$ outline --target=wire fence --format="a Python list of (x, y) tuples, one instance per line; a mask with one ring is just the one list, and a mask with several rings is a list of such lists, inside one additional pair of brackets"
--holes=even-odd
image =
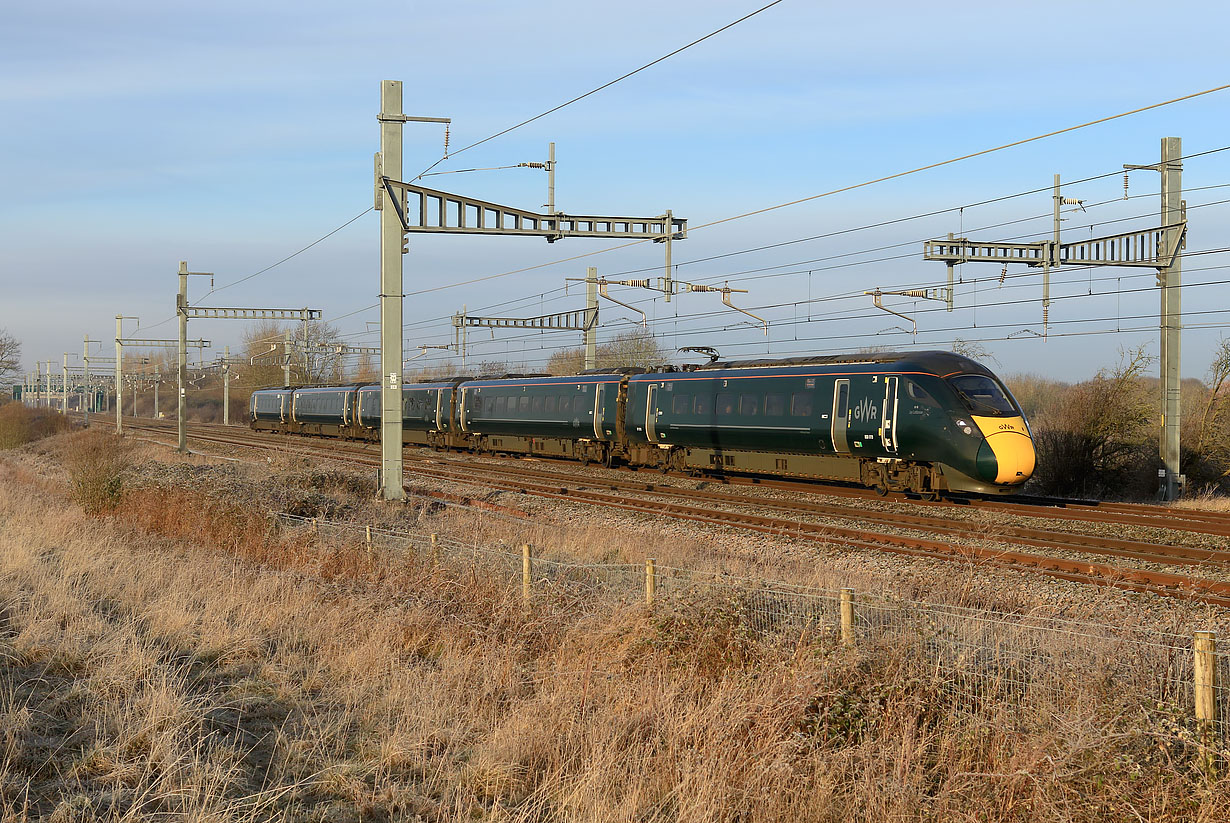
[(824, 639), (882, 653), (910, 657), (943, 674), (949, 706), (974, 710), (991, 700), (1053, 705), (1056, 700), (1102, 702), (1125, 694), (1174, 714), (1197, 741), (1222, 758), (1230, 758), (1230, 645), (1207, 639), (1134, 627), (1097, 624), (912, 601), (845, 589), (837, 591), (658, 565), (578, 563), (532, 556), (528, 544), (516, 550), (430, 533), (406, 531), (277, 513), (275, 521), (291, 529), (310, 530), (323, 541), (362, 542), (372, 551), (410, 552), (438, 563), (479, 565), (513, 585), (519, 584), (526, 600), (550, 594), (655, 605), (696, 593), (717, 593), (733, 605), (739, 625), (760, 639), (801, 642)]

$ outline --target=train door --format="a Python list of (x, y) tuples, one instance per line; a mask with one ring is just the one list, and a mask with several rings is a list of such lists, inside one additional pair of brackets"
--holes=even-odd
[[(436, 390), (436, 400), (433, 425), (436, 431), (442, 431), (443, 429), (441, 422), (443, 414), (442, 405), (444, 401), (444, 390)], [(464, 399), (464, 390), (462, 395)]]
[(603, 399), (606, 385), (598, 382), (595, 387), (595, 401), (593, 415), (593, 428), (595, 439), (599, 440), (603, 440)]
[(645, 430), (648, 441), (652, 443), (657, 443), (659, 438), (656, 429), (656, 421), (659, 413), (657, 407), (657, 391), (658, 385), (655, 383), (648, 386), (646, 406), (646, 421)]
[(897, 438), (896, 434), (898, 395), (898, 386), (899, 378), (895, 376), (888, 376), (885, 380), (885, 396), (883, 410), (881, 417), (882, 423), (880, 432), (882, 444), (886, 452), (892, 454), (897, 452)]
[(848, 428), (850, 385), (849, 379), (841, 378), (835, 380), (831, 432), (834, 451), (847, 454), (850, 452), (847, 434)]

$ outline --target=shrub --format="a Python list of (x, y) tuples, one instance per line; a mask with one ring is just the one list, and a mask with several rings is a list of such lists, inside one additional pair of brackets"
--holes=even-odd
[(124, 482), (130, 466), (130, 445), (111, 434), (105, 433), (98, 429), (91, 429), (74, 434), (65, 445), (64, 463), (68, 471), (71, 497), (89, 514), (98, 514), (113, 508), (122, 500)]

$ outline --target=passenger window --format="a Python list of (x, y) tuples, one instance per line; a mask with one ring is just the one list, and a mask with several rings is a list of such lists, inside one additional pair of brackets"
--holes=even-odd
[(740, 397), (740, 413), (745, 416), (755, 416), (759, 414), (760, 406), (760, 399), (759, 395), (745, 394)]
[(555, 413), (557, 406), (557, 396), (551, 395), (544, 398), (544, 411), (548, 413)]
[(496, 413), (504, 413), (507, 409), (507, 398), (503, 396), (495, 398), (494, 409)]
[(718, 416), (727, 416), (735, 414), (735, 396), (730, 393), (722, 393), (717, 396), (716, 405)]
[(558, 407), (560, 413), (567, 414), (571, 413), (572, 405), (572, 395), (560, 395)]
[(696, 395), (694, 399), (693, 408), (693, 413), (699, 415), (708, 415), (712, 409), (711, 397), (707, 395)]
[(540, 396), (534, 396), (532, 399), (532, 411), (535, 413), (541, 413), (543, 409), (543, 398)]
[(675, 394), (672, 399), (672, 412), (676, 415), (686, 415), (689, 411), (691, 407), (691, 396), (686, 394)]
[(529, 411), (530, 403), (530, 399), (527, 395), (523, 395), (518, 398), (518, 408), (521, 413), (525, 413)]
[(784, 395), (778, 394), (769, 394), (765, 396), (764, 409), (765, 416), (781, 416), (784, 414), (785, 400)]
[(798, 417), (811, 417), (813, 409), (813, 394), (810, 392), (800, 392), (792, 394), (791, 402), (791, 415)]
[(843, 383), (838, 386), (835, 417), (839, 419), (846, 419), (848, 416), (848, 406), (849, 384)]

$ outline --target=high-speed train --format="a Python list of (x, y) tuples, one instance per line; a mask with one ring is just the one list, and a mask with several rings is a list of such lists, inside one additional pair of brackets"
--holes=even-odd
[[(1016, 400), (989, 369), (966, 357), (942, 351), (806, 357), (782, 360), (722, 361), (682, 368), (601, 370), (569, 376), (512, 375), (405, 384), (402, 395), (403, 440), (407, 444), (484, 453), (551, 456), (609, 465), (617, 463), (710, 474), (739, 473), (848, 482), (877, 489), (931, 496), (947, 492), (1012, 494), (1031, 476), (1036, 461), (1031, 431)], [(252, 428), (293, 434), (379, 440), (382, 397), (379, 384), (260, 389), (251, 396)]]

